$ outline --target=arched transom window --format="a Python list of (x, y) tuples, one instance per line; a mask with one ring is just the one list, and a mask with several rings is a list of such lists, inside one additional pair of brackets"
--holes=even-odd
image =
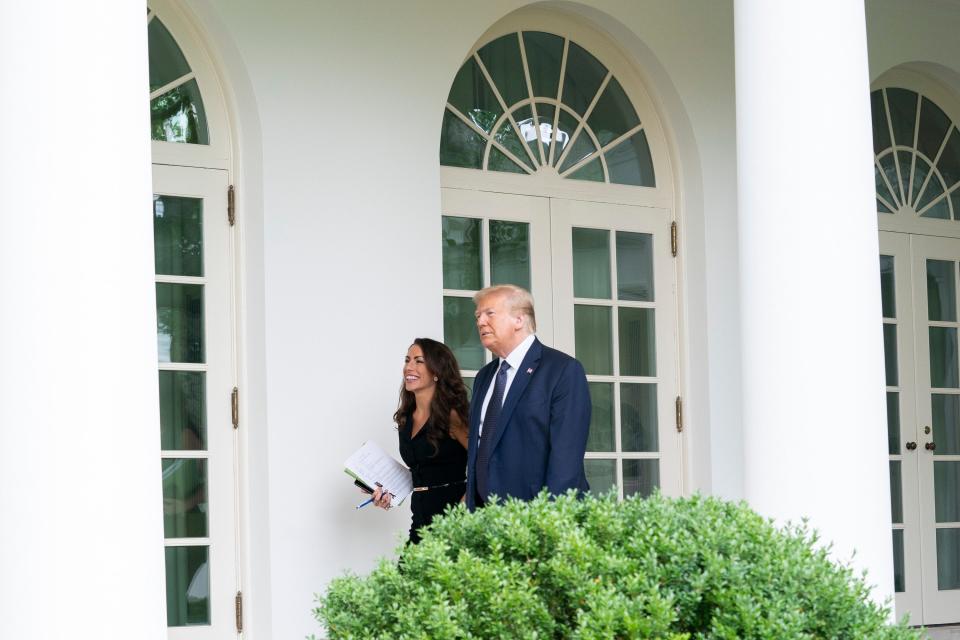
[(475, 50), (458, 71), (449, 94), (442, 127), (440, 158), (441, 165), (520, 174), (552, 173), (570, 179), (650, 187), (656, 186), (653, 163), (644, 125), (618, 79), (590, 52), (567, 38), (539, 31), (516, 31), (500, 37)]
[(151, 139), (157, 141), (206, 145), (210, 142), (207, 119), (197, 79), (179, 46), (168, 30), (151, 10), (148, 14), (148, 27)]
[(871, 95), (875, 157), (875, 174), (877, 207), (879, 213), (916, 216), (948, 220), (960, 220), (960, 132), (944, 111), (928, 97), (909, 89), (890, 87), (873, 91)]

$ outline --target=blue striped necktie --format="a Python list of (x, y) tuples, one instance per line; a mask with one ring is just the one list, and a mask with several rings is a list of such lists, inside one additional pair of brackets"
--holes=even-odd
[(488, 497), (488, 468), (492, 444), (496, 437), (498, 420), (501, 412), (507, 378), (507, 373), (510, 367), (506, 360), (502, 360), (501, 365), (497, 373), (492, 395), (482, 422), (482, 432), (479, 444), (476, 465), (477, 490), (481, 498), (486, 501)]

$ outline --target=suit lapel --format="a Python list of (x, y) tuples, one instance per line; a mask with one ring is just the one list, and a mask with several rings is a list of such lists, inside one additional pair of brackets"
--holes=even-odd
[(503, 434), (517, 405), (539, 364), (542, 353), (542, 344), (535, 338), (516, 373), (510, 386), (498, 420), (498, 425), (494, 440), (491, 444), (491, 451), (495, 449)]

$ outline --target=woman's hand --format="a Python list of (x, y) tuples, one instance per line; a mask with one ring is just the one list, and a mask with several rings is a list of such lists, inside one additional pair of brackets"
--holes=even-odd
[(389, 511), (391, 507), (392, 494), (384, 488), (378, 483), (373, 494), (373, 504), (376, 506)]

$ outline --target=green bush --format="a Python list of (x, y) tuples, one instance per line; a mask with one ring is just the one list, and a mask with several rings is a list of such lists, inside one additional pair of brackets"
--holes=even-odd
[(611, 496), (578, 500), (569, 495), (552, 500), (543, 494), (530, 503), (510, 501), (469, 513), (461, 505), (433, 523), (419, 545), (399, 549), (400, 562), (382, 561), (368, 577), (345, 576), (332, 581), (313, 612), (332, 638), (512, 638), (691, 638), (920, 638), (918, 633), (902, 625), (888, 626), (887, 611), (868, 600), (868, 589), (849, 567), (834, 564), (805, 525), (778, 529), (744, 505), (703, 497), (670, 499), (657, 495), (647, 499), (631, 498), (619, 502)]

